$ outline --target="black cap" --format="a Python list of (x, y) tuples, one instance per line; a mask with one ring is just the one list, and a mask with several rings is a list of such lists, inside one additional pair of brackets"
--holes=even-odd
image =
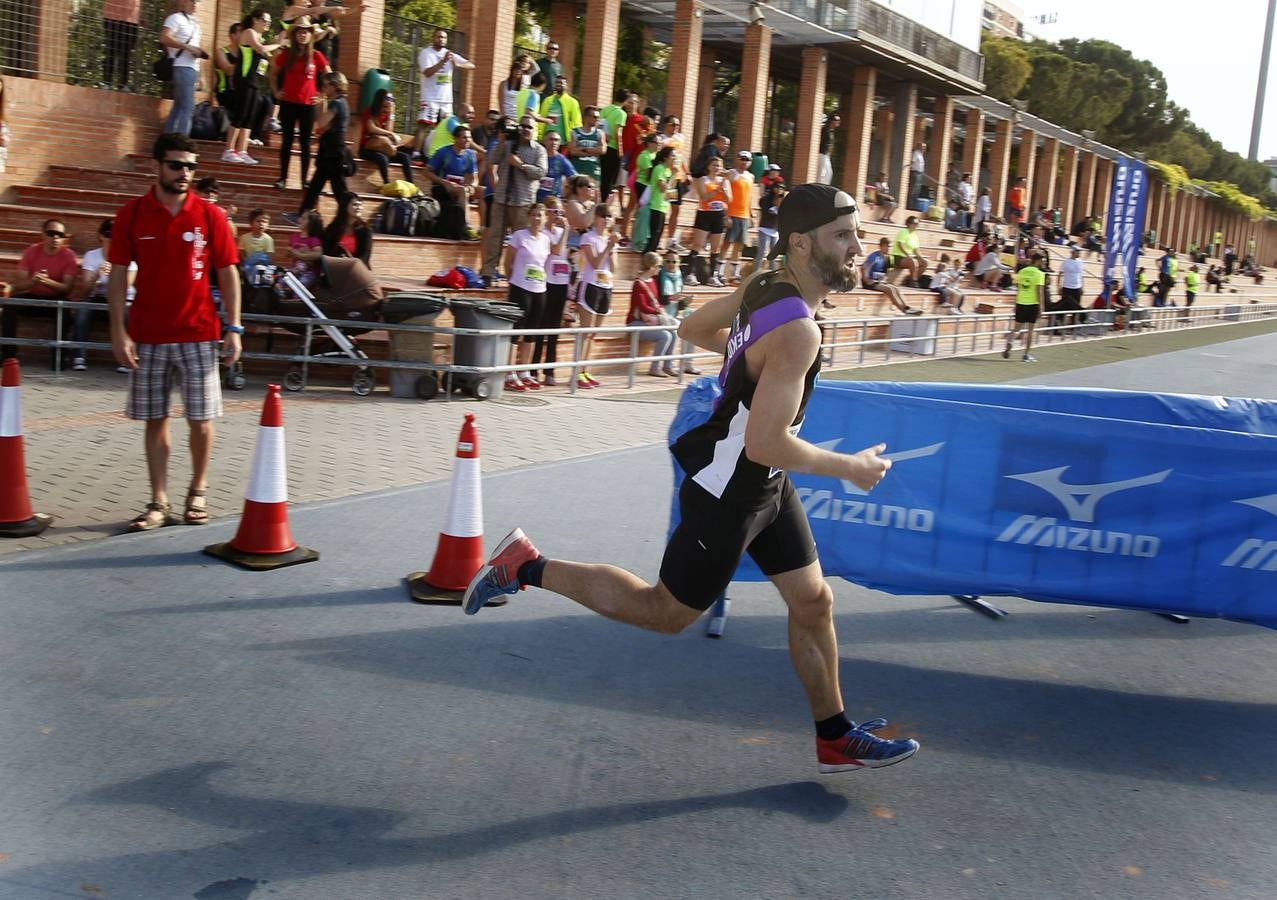
[(792, 188), (782, 202), (778, 211), (778, 241), (769, 254), (769, 259), (786, 252), (789, 235), (796, 233), (805, 233), (833, 221), (841, 216), (856, 212), (857, 206), (854, 197), (831, 185), (816, 183), (805, 183)]

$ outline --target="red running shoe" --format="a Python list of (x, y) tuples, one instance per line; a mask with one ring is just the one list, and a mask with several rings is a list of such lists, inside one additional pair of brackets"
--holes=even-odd
[(534, 378), (529, 377), (525, 377), (520, 380), (524, 387), (529, 390), (539, 390), (541, 387), (540, 383)]
[(466, 615), (473, 615), (489, 602), (502, 594), (516, 594), (523, 586), (518, 581), (518, 570), (524, 563), (538, 559), (540, 554), (520, 529), (516, 528), (501, 541), (488, 561), (476, 574), (468, 586), (463, 597), (463, 610)]
[(523, 382), (513, 376), (509, 376), (505, 379), (504, 388), (509, 391), (522, 392), (526, 390)]
[(819, 773), (826, 774), (889, 766), (904, 761), (916, 753), (920, 746), (917, 741), (910, 739), (889, 740), (871, 733), (887, 725), (886, 719), (878, 718), (858, 724), (853, 722), (851, 731), (841, 737), (830, 740), (816, 739)]

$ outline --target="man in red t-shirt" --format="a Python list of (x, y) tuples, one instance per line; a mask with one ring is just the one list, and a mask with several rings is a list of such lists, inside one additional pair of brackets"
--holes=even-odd
[[(126, 407), (128, 418), (145, 421), (145, 450), (153, 497), (145, 510), (129, 523), (132, 530), (147, 530), (179, 522), (202, 525), (209, 520), (206, 503), (207, 475), (214, 435), (213, 419), (223, 413), (217, 357), (221, 326), (209, 285), (210, 272), (216, 270), (226, 322), (225, 351), (230, 365), (241, 353), (240, 290), (234, 233), (223, 211), (190, 190), (196, 159), (193, 143), (183, 134), (162, 134), (153, 146), (158, 181), (152, 190), (124, 205), (118, 213), (108, 260), (112, 266), (108, 287), (112, 348), (118, 362), (132, 370)], [(168, 424), (169, 400), (173, 381), (178, 381), (189, 426), (193, 473), (181, 519), (172, 514), (167, 491), (167, 465), (171, 447)], [(126, 272), (132, 262), (137, 262), (136, 293), (125, 325)]]
[[(64, 223), (56, 219), (49, 219), (42, 224), (43, 240), (25, 249), (18, 265), (13, 284), (13, 296), (46, 299), (65, 298), (71, 289), (79, 268), (76, 254), (66, 246), (67, 233)], [(19, 308), (18, 304), (4, 304), (0, 300), (0, 333), (5, 337), (16, 337)], [(0, 350), (0, 358), (17, 357), (17, 345), (5, 345)]]

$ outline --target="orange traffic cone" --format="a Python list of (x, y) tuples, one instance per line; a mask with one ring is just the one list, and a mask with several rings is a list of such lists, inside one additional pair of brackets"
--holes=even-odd
[(0, 537), (20, 538), (38, 535), (52, 523), (52, 516), (33, 512), (26, 480), (20, 394), (20, 368), (17, 358), (10, 358), (3, 361), (3, 370), (0, 376)]
[(269, 385), (262, 415), (242, 517), (235, 537), (229, 542), (211, 545), (205, 548), (205, 553), (250, 570), (263, 571), (319, 560), (319, 552), (298, 545), (293, 538), (288, 521), (286, 459), (280, 385)]
[(407, 576), (411, 597), (420, 602), (460, 602), (462, 593), (484, 562), (481, 478), (480, 456), (474, 415), (468, 413), (462, 426), (457, 445), (450, 499), (444, 529), (439, 535), (434, 559), (428, 572), (414, 572)]

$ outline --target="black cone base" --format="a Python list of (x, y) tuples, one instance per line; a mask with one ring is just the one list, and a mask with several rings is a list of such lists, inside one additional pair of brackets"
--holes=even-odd
[[(463, 598), (464, 591), (453, 591), (433, 586), (425, 580), (426, 572), (414, 572), (405, 577), (411, 598), (415, 602), (432, 605), (460, 605)], [(505, 605), (508, 601), (503, 597), (485, 604), (490, 607)]]
[(23, 538), (38, 535), (48, 528), (54, 519), (51, 515), (36, 513), (30, 519), (14, 522), (0, 523), (0, 537), (7, 538)]
[(204, 547), (204, 553), (250, 571), (266, 571), (319, 560), (320, 552), (299, 545), (291, 551), (275, 554), (251, 554), (234, 548), (229, 541)]

